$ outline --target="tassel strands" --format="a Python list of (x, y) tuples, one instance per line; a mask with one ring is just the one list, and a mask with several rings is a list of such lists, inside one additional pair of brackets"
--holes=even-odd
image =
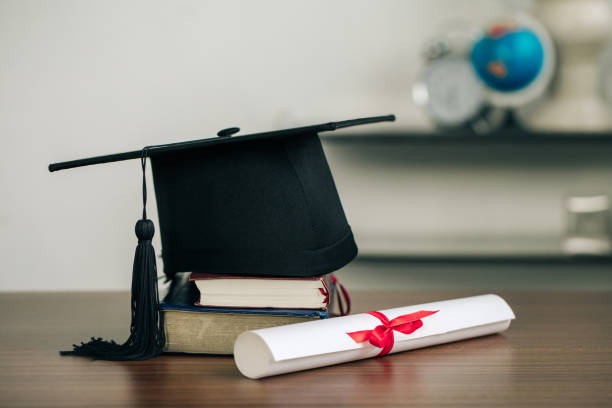
[(100, 338), (91, 338), (90, 342), (73, 345), (73, 351), (61, 351), (60, 355), (72, 355), (87, 356), (94, 359), (119, 361), (132, 360), (145, 360), (161, 354), (165, 345), (163, 314), (160, 309), (157, 282), (157, 273), (155, 253), (152, 244), (155, 228), (153, 222), (146, 217), (146, 208), (147, 194), (145, 173), (148, 148), (143, 148), (141, 158), (141, 162), (143, 177), (143, 210), (142, 219), (138, 220), (135, 227), (135, 231), (138, 241), (134, 258), (131, 292), (131, 318), (130, 335), (124, 344), (118, 344), (114, 341), (107, 341)]

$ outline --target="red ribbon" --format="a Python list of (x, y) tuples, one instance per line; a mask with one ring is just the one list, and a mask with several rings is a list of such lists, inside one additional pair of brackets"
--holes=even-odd
[(374, 346), (382, 349), (378, 355), (381, 356), (388, 354), (394, 346), (394, 335), (393, 331), (398, 331), (405, 334), (410, 334), (424, 325), (421, 319), (437, 313), (439, 311), (422, 311), (424, 310), (408, 314), (402, 315), (390, 320), (382, 313), (375, 311), (366, 312), (379, 319), (382, 324), (377, 326), (372, 330), (366, 330), (347, 333), (355, 342), (359, 343), (367, 341)]
[[(336, 290), (338, 305), (340, 313), (340, 316), (345, 316), (350, 313), (351, 305), (351, 300), (347, 290), (345, 288), (338, 280), (335, 276), (331, 276), (332, 283), (336, 286)], [(344, 297), (344, 302), (342, 300)]]
[[(350, 297), (347, 290), (345, 288), (338, 280), (335, 276), (331, 275), (331, 280), (333, 287), (337, 300), (339, 312), (339, 316), (345, 316), (350, 313), (351, 303)], [(325, 288), (319, 288), (320, 293), (324, 296), (323, 303), (328, 303), (330, 293), (326, 286)]]

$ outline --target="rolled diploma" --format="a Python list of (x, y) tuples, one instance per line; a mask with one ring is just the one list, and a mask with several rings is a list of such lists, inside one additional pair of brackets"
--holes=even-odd
[[(381, 350), (367, 342), (357, 343), (346, 333), (364, 330), (371, 330), (382, 323), (375, 317), (366, 313), (243, 332), (238, 337), (234, 346), (235, 363), (242, 374), (253, 379), (348, 362), (377, 356)], [(478, 296), (462, 298), (383, 310), (379, 310), (391, 320), (398, 316), (424, 310), (439, 312), (422, 319), (423, 326), (409, 335), (393, 330), (394, 346), (389, 353), (393, 353), (476, 337), (502, 332), (507, 329), (515, 315), (507, 303), (500, 296), (489, 294)]]

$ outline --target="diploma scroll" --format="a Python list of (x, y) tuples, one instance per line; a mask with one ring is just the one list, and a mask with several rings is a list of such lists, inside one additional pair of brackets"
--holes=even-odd
[(238, 336), (234, 346), (235, 363), (242, 374), (254, 379), (363, 359), (377, 356), (497, 333), (506, 330), (515, 316), (508, 304), (499, 296), (490, 294), (383, 310), (379, 311), (244, 332)]

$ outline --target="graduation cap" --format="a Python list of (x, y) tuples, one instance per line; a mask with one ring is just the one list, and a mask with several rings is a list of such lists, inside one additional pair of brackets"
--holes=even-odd
[(160, 228), (165, 275), (171, 280), (179, 272), (203, 272), (225, 275), (288, 276), (314, 276), (333, 272), (350, 262), (357, 254), (357, 248), (343, 210), (317, 133), (358, 125), (396, 120), (393, 115), (373, 117), (246, 135), (236, 135), (238, 128), (223, 129), (213, 138), (147, 147), (135, 151), (51, 164), (48, 170), (55, 171), (77, 167), (139, 158), (143, 175), (143, 214), (134, 227), (138, 240), (134, 261), (131, 292), (132, 319), (129, 339), (122, 344), (95, 338), (61, 354), (83, 355), (105, 360), (143, 360), (160, 354), (165, 346), (163, 315), (160, 311), (155, 256), (151, 241), (155, 231), (153, 223), (146, 215), (147, 188), (145, 178), (147, 157), (151, 161)]

